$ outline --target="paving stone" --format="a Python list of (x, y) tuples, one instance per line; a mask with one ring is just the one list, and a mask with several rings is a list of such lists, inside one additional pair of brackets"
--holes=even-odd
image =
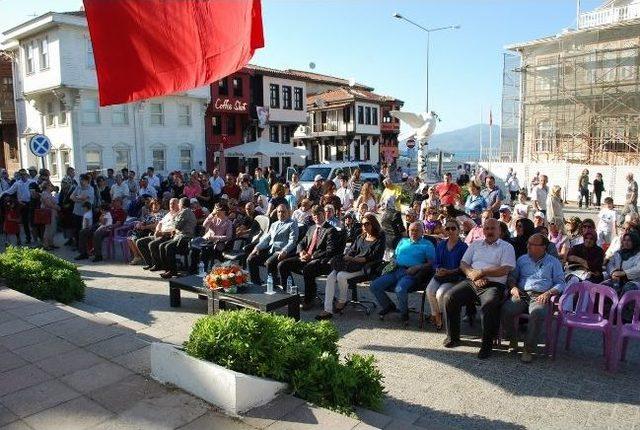
[(215, 429), (234, 430), (246, 430), (255, 429), (244, 422), (238, 419), (231, 418), (221, 414), (213, 412), (209, 412), (180, 428), (180, 430), (211, 430)]
[(53, 338), (44, 342), (28, 346), (15, 350), (14, 353), (31, 362), (34, 362), (42, 360), (46, 358), (54, 356), (68, 352), (76, 348), (74, 345), (62, 339), (57, 338)]
[(10, 335), (28, 330), (35, 327), (34, 325), (20, 319), (14, 319), (0, 324), (0, 336), (5, 336)]
[(15, 295), (12, 293), (6, 293), (1, 295), (0, 300), (0, 310), (4, 310), (3, 311), (27, 306), (35, 303), (39, 303), (39, 301), (35, 299), (30, 297), (14, 291)]
[(123, 367), (113, 363), (108, 362), (98, 364), (86, 369), (77, 371), (61, 378), (64, 383), (83, 393), (88, 393), (102, 387), (105, 387), (123, 379), (131, 374), (129, 370)]
[(271, 430), (282, 430), (289, 429), (293, 430), (317, 428), (325, 428), (335, 430), (351, 430), (359, 423), (357, 420), (338, 413), (334, 412), (307, 404), (303, 404), (268, 427)]
[(24, 421), (35, 430), (78, 430), (90, 428), (113, 417), (112, 413), (102, 407), (96, 403), (85, 397), (79, 397), (77, 398), (25, 418)]
[(27, 425), (24, 421), (15, 421), (5, 426), (0, 427), (0, 430), (33, 430), (32, 428)]
[(0, 337), (0, 345), (10, 350), (14, 350), (41, 342), (43, 342), (56, 337), (56, 336), (39, 328), (33, 328), (31, 329), (14, 334)]
[(387, 425), (392, 421), (392, 417), (385, 415), (381, 413), (362, 408), (357, 408), (355, 413), (358, 419), (364, 423), (371, 426), (375, 428), (383, 428)]
[(2, 426), (15, 421), (18, 420), (19, 417), (2, 405), (0, 403), (0, 426)]
[(106, 360), (90, 352), (83, 349), (75, 349), (71, 351), (64, 353), (33, 363), (46, 372), (55, 377), (60, 377), (103, 363), (107, 363)]
[(123, 329), (113, 326), (94, 325), (94, 326), (72, 332), (60, 334), (59, 336), (78, 346), (82, 347), (110, 338), (120, 335), (124, 333)]
[(135, 423), (139, 428), (166, 429), (173, 429), (191, 422), (205, 413), (209, 409), (206, 403), (188, 394), (182, 392), (176, 391), (157, 398), (142, 400), (129, 409), (120, 414), (120, 420), (126, 423)]
[(26, 317), (49, 311), (56, 308), (54, 306), (46, 302), (36, 301), (37, 302), (27, 304), (23, 306), (18, 307), (9, 309), (8, 312), (13, 314), (23, 319), (27, 319)]
[(242, 418), (243, 421), (252, 426), (260, 429), (265, 428), (272, 424), (277, 420), (292, 412), (297, 408), (305, 405), (305, 401), (297, 397), (285, 394), (282, 394), (267, 404), (251, 410), (246, 413)]
[(87, 349), (97, 354), (106, 358), (112, 358), (118, 356), (149, 346), (149, 343), (141, 339), (134, 335), (129, 334), (125, 334), (95, 343), (87, 347)]
[(0, 310), (0, 324), (13, 320), (17, 319), (18, 317), (4, 310)]
[(136, 373), (147, 375), (151, 374), (150, 353), (150, 347), (148, 346), (114, 358), (111, 360), (117, 363)]
[(18, 355), (8, 351), (5, 352), (0, 352), (0, 373), (16, 368), (21, 367), (29, 363)]
[(80, 394), (57, 380), (50, 380), (42, 383), (7, 395), (0, 398), (0, 402), (21, 418), (34, 414), (80, 396)]
[(112, 412), (119, 413), (128, 409), (140, 400), (157, 398), (167, 394), (170, 391), (162, 385), (152, 380), (147, 379), (140, 375), (133, 374), (111, 385), (99, 388), (86, 395)]
[(0, 374), (0, 396), (2, 396), (40, 383), (52, 378), (49, 375), (34, 365), (28, 365), (1, 373)]
[(79, 317), (74, 317), (69, 319), (55, 322), (41, 326), (44, 330), (57, 336), (61, 337), (64, 335), (68, 336), (71, 333), (86, 329), (97, 328), (98, 324), (92, 322)]
[(51, 309), (45, 312), (40, 313), (24, 317), (23, 319), (37, 326), (43, 326), (51, 323), (65, 320), (70, 319), (74, 317), (74, 315), (68, 312), (52, 307)]

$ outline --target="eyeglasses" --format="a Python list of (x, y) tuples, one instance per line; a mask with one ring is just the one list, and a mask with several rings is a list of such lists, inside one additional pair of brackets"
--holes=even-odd
[(445, 227), (445, 231), (455, 231), (459, 228), (451, 226), (449, 227)]

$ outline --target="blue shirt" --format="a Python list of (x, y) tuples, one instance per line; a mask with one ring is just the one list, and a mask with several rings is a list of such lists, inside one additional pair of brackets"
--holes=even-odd
[(266, 196), (270, 195), (268, 187), (268, 182), (265, 178), (261, 178), (259, 179), (254, 179), (253, 182), (253, 187), (255, 191), (256, 192)]
[(517, 261), (516, 266), (509, 277), (516, 280), (519, 289), (525, 291), (542, 293), (554, 288), (561, 294), (566, 286), (564, 279), (564, 272), (561, 263), (557, 258), (545, 253), (544, 257), (536, 262), (527, 254), (520, 256)]
[(459, 240), (451, 251), (448, 250), (447, 245), (447, 240), (441, 240), (436, 247), (436, 251), (434, 268), (441, 268), (450, 270), (459, 268), (462, 258), (468, 247), (468, 246), (463, 240)]
[(487, 208), (487, 203), (485, 198), (480, 195), (476, 196), (470, 195), (467, 198), (465, 205), (467, 212), (475, 211), (480, 212)]
[(435, 250), (433, 245), (429, 240), (422, 238), (416, 242), (412, 242), (409, 238), (403, 238), (398, 244), (395, 251), (395, 259), (398, 266), (409, 267), (416, 265), (420, 265), (435, 259)]

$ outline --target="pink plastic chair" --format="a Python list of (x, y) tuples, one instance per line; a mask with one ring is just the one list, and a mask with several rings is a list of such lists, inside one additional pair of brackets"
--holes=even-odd
[[(625, 292), (618, 304), (618, 313), (616, 326), (617, 328), (617, 337), (612, 358), (612, 370), (617, 370), (620, 361), (624, 361), (629, 338), (640, 339), (640, 291), (636, 290)], [(622, 320), (622, 311), (626, 305), (634, 303), (634, 309), (631, 323), (624, 324)]]
[[(605, 285), (583, 281), (567, 288), (560, 299), (558, 321), (552, 349), (552, 358), (555, 358), (561, 326), (565, 326), (567, 330), (565, 349), (569, 349), (574, 328), (603, 332), (603, 348), (605, 360), (605, 368), (609, 371), (613, 344), (613, 325), (618, 302), (617, 294), (613, 289)], [(608, 298), (612, 302), (608, 314), (608, 318), (605, 318), (605, 302)], [(566, 311), (563, 306), (568, 300), (572, 301), (566, 305), (572, 310)], [(575, 302), (573, 295), (578, 296)]]
[(112, 234), (104, 241), (107, 241), (108, 259), (115, 258), (115, 249), (116, 245), (120, 246), (124, 262), (128, 262), (131, 258), (128, 243), (128, 237), (131, 233), (133, 226), (130, 224), (125, 224), (112, 230)]

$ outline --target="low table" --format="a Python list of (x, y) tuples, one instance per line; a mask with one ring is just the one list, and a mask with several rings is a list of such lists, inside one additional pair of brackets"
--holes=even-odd
[(237, 293), (226, 293), (222, 291), (213, 291), (203, 286), (201, 277), (194, 275), (176, 278), (172, 278), (169, 283), (170, 301), (170, 307), (180, 307), (181, 303), (181, 290), (189, 291), (207, 298), (208, 308), (208, 314), (213, 314), (219, 310), (226, 308), (227, 303), (264, 312), (270, 312), (288, 306), (288, 316), (298, 320), (300, 319), (300, 298), (298, 294), (292, 295), (276, 289), (276, 293), (271, 295), (264, 294), (265, 287), (251, 284), (245, 286), (239, 287)]

